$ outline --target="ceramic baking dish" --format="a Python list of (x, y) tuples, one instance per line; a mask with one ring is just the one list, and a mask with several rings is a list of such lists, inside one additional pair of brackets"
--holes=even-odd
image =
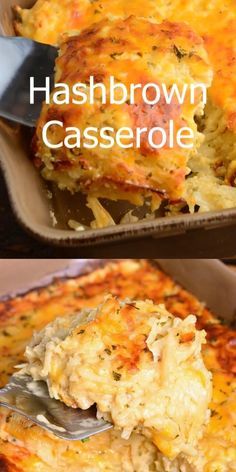
[[(71, 196), (68, 192), (62, 192), (53, 186), (49, 187), (39, 175), (29, 158), (29, 150), (30, 130), (14, 126), (1, 119), (0, 124), (0, 160), (6, 181), (11, 203), (16, 216), (25, 229), (38, 238), (48, 243), (64, 246), (75, 246), (92, 245), (107, 242), (142, 237), (150, 235), (156, 238), (182, 233), (199, 228), (208, 229), (233, 224), (236, 220), (236, 209), (224, 210), (192, 215), (183, 215), (165, 218), (159, 217), (152, 221), (124, 224), (95, 230), (91, 229), (79, 232), (69, 229), (68, 224), (69, 219), (85, 222), (89, 212), (84, 203), (84, 197), (80, 195)], [(0, 0), (0, 33), (6, 35), (13, 35), (11, 6), (16, 3), (16, 0)], [(118, 216), (124, 213), (127, 204), (118, 202), (112, 204), (113, 210)], [(32, 4), (32, 0), (17, 0), (21, 6), (27, 7)], [(53, 220), (57, 222), (53, 227)]]

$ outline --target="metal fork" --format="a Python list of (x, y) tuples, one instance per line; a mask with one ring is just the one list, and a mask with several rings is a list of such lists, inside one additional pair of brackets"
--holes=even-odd
[(17, 37), (6, 37), (0, 36), (0, 62), (1, 66), (0, 83), (0, 116), (31, 127), (34, 127), (39, 115), (45, 95), (44, 91), (35, 93), (35, 99), (34, 104), (30, 104), (30, 77), (34, 77), (35, 87), (45, 87), (45, 81), (46, 77), (50, 77), (50, 90), (53, 86), (53, 80), (55, 60), (59, 51), (54, 47), (39, 43), (25, 38)]
[(13, 375), (10, 379), (10, 381), (4, 388), (0, 390), (0, 405), (12, 410), (24, 416), (31, 421), (61, 438), (68, 440), (82, 440), (96, 434), (112, 428), (111, 424), (101, 419), (96, 419), (96, 406), (92, 407), (86, 410), (76, 409), (70, 408), (61, 402), (50, 398), (46, 383), (42, 381), (34, 382), (30, 376)]

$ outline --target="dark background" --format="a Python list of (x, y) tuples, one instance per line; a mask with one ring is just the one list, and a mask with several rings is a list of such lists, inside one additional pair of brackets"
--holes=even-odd
[(0, 258), (53, 258), (74, 257), (78, 258), (89, 257), (99, 258), (108, 257), (125, 257), (154, 258), (158, 257), (169, 258), (232, 258), (236, 257), (236, 225), (217, 229), (205, 230), (198, 230), (190, 231), (184, 235), (175, 236), (157, 239), (149, 238), (127, 241), (120, 243), (102, 246), (94, 246), (90, 248), (69, 248), (53, 247), (36, 240), (26, 233), (17, 222), (14, 216), (10, 205), (4, 180), (0, 171)]

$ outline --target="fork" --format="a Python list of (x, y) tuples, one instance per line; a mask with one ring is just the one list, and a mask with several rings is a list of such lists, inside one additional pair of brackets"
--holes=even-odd
[(42, 381), (33, 381), (31, 377), (26, 375), (14, 375), (10, 378), (10, 382), (0, 391), (0, 405), (12, 410), (24, 416), (32, 422), (38, 425), (57, 436), (66, 440), (83, 440), (91, 436), (112, 428), (112, 424), (96, 417), (96, 407), (94, 406), (86, 410), (70, 408), (60, 401), (50, 398), (46, 383)]

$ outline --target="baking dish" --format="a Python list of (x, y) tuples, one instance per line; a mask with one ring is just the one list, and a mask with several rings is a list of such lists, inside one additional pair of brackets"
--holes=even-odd
[[(209, 229), (229, 225), (236, 222), (236, 209), (232, 209), (191, 215), (186, 214), (164, 218), (160, 216), (154, 220), (141, 221), (137, 223), (130, 223), (98, 229), (89, 229), (77, 232), (69, 229), (67, 223), (69, 219), (80, 221), (83, 223), (86, 219), (89, 211), (84, 204), (85, 198), (79, 194), (72, 196), (67, 192), (58, 190), (55, 186), (48, 186), (39, 175), (29, 158), (29, 150), (30, 130), (16, 127), (2, 120), (0, 124), (0, 161), (5, 177), (13, 209), (18, 219), (27, 231), (39, 239), (52, 244), (64, 246), (85, 246), (152, 235), (156, 238), (179, 234), (199, 228)], [(12, 12), (11, 8), (15, 1), (11, 0), (2, 0), (0, 7), (0, 33), (8, 35), (14, 34), (12, 26)], [(115, 215), (121, 215), (125, 210), (128, 204), (116, 202), (111, 204)], [(33, 2), (29, 0), (19, 0), (20, 6), (29, 7)]]

